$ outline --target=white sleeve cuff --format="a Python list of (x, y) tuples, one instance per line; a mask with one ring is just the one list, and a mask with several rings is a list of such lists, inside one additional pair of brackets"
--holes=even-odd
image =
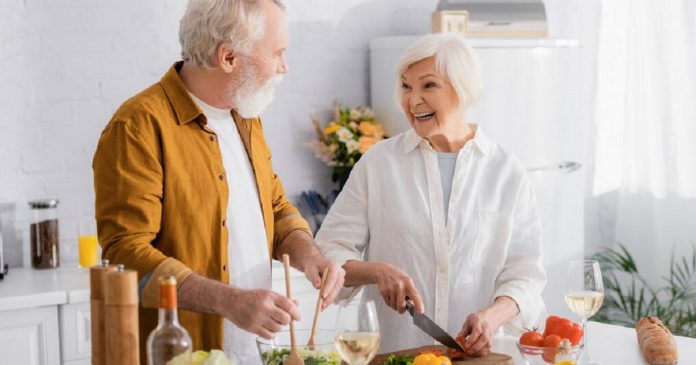
[(541, 325), (546, 313), (545, 305), (540, 295), (535, 295), (531, 289), (515, 283), (506, 283), (497, 290), (494, 297), (508, 296), (514, 300), (518, 306), (519, 310), (519, 314), (505, 326), (506, 333), (515, 334), (520, 333), (525, 329), (536, 327)]

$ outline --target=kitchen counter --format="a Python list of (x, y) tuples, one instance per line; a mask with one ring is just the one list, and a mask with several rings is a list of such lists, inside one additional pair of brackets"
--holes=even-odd
[[(588, 322), (588, 337), (590, 358), (604, 365), (649, 365), (643, 358), (640, 352), (635, 329), (595, 322)], [(675, 336), (678, 348), (680, 365), (689, 365), (696, 364), (696, 339), (679, 336)], [(513, 356), (516, 364), (525, 364), (516, 346), (517, 338), (507, 337), (500, 337), (495, 340), (493, 351)]]
[[(57, 269), (41, 270), (19, 268), (13, 268), (5, 279), (0, 281), (0, 312), (21, 309), (89, 302), (89, 271), (85, 269), (79, 269), (71, 265)], [(642, 364), (647, 364), (640, 354), (635, 329), (593, 322), (589, 322), (588, 327), (589, 350), (591, 358), (600, 362), (605, 365)], [(675, 336), (679, 350), (679, 364), (696, 364), (696, 339), (684, 337)], [(493, 351), (511, 355), (515, 360), (515, 364), (525, 364), (516, 347), (517, 338), (507, 337), (496, 338)], [(277, 278), (283, 278), (279, 273)]]
[(89, 270), (76, 268), (76, 263), (69, 263), (65, 266), (55, 269), (12, 268), (4, 279), (0, 281), (0, 311), (55, 305), (89, 302)]

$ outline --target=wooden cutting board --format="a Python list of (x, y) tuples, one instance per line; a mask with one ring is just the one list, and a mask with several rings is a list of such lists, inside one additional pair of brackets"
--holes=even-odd
[[(454, 361), (453, 364), (480, 365), (514, 365), (513, 359), (507, 355), (495, 353), (492, 353), (484, 357), (472, 357), (468, 359)], [(426, 346), (422, 347), (390, 353), (378, 355), (371, 361), (369, 365), (382, 365), (390, 355), (405, 355), (414, 357), (423, 351), (439, 351), (444, 354), (446, 354), (447, 350), (445, 346)]]

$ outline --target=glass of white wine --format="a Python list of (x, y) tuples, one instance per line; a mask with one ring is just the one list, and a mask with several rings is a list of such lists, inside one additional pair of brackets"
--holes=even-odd
[(338, 352), (343, 361), (349, 365), (367, 365), (376, 355), (380, 347), (380, 337), (379, 326), (375, 304), (372, 300), (364, 302), (357, 300), (351, 301), (342, 301), (339, 306), (338, 314), (337, 314), (335, 343)]
[(601, 363), (589, 360), (587, 338), (587, 320), (595, 314), (602, 306), (604, 299), (604, 289), (602, 276), (599, 262), (595, 260), (578, 260), (569, 262), (565, 298), (566, 303), (572, 312), (581, 317), (583, 329), (583, 351), (578, 363), (583, 365), (590, 364), (597, 365)]

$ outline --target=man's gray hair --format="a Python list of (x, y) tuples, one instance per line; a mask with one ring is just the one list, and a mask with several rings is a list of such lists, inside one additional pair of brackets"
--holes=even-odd
[(438, 33), (423, 36), (410, 45), (401, 55), (397, 63), (397, 74), (396, 97), (397, 105), (401, 105), (401, 76), (405, 73), (409, 66), (424, 59), (434, 56), (437, 71), (451, 83), (458, 97), (460, 110), (463, 112), (478, 100), (483, 91), (482, 71), (478, 55), (462, 36), (452, 33)]
[(271, 1), (284, 11), (285, 7), (281, 0), (190, 0), (185, 13), (180, 22), (179, 39), (182, 49), (182, 59), (187, 62), (200, 67), (213, 67), (213, 61), (217, 50), (220, 45), (226, 43), (233, 49), (243, 54), (248, 54), (252, 49), (255, 43), (264, 35), (264, 17), (258, 6), (260, 1)]

